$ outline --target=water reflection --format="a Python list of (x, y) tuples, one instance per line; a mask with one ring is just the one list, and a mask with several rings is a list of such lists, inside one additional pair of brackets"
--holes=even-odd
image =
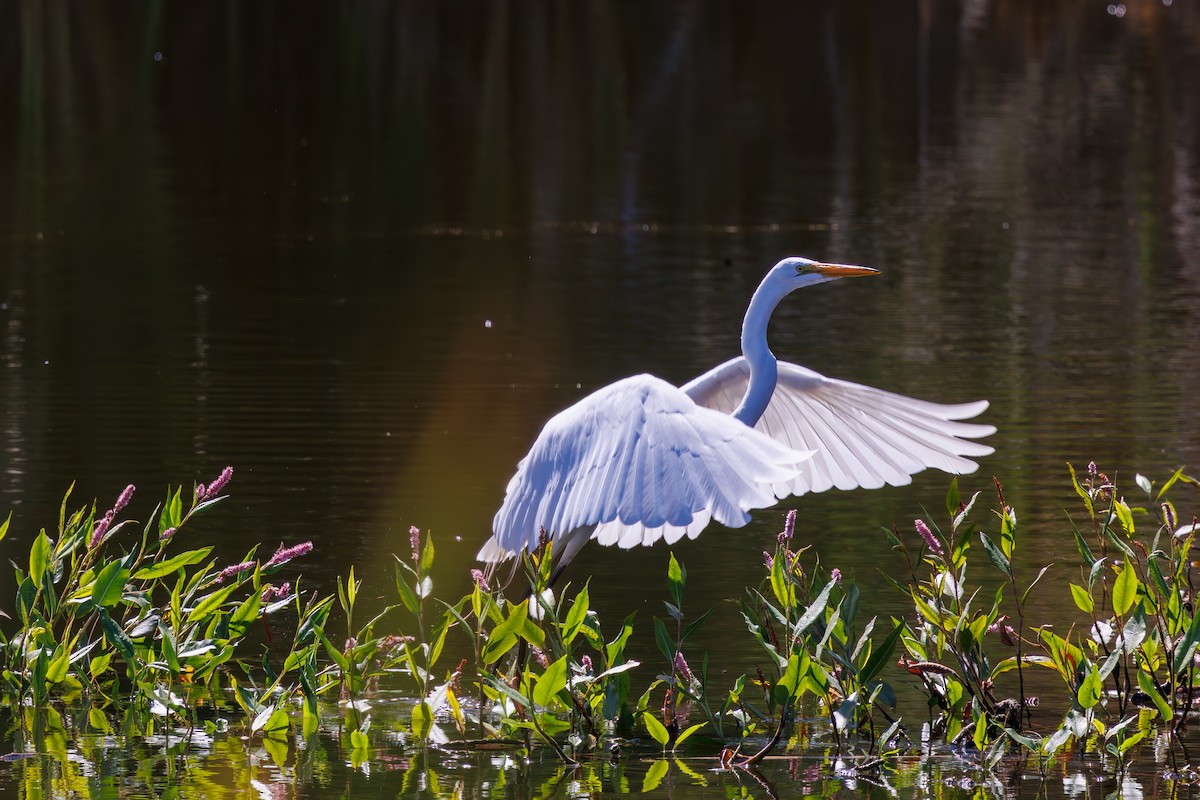
[[(830, 374), (941, 401), (989, 397), (997, 451), (963, 490), (986, 490), (998, 475), (1030, 536), (1021, 569), (1031, 573), (1073, 545), (1062, 511), (1074, 505), (1063, 463), (1095, 461), (1128, 482), (1136, 470), (1159, 479), (1200, 456), (1196, 305), (1200, 294), (1200, 108), (1195, 91), (1200, 21), (1195, 3), (1135, 3), (1120, 17), (1095, 2), (1032, 3), (919, 0), (911, 4), (819, 2), (786, 6), (529, 4), (381, 3), (331, 7), (209, 4), (175, 7), (5, 5), (0, 20), (12, 41), (0, 74), (14, 90), (0, 99), (0, 307), (0, 512), (15, 511), (5, 553), (24, 555), (39, 526), (52, 526), (63, 490), (77, 479), (76, 498), (113, 497), (130, 480), (141, 487), (133, 511), (147, 516), (157, 488), (235, 467), (234, 502), (208, 531), (226, 558), (240, 558), (248, 541), (319, 543), (307, 579), (326, 590), (353, 563), (375, 595), (389, 586), (387, 556), (412, 523), (440, 536), (445, 594), (467, 587), (466, 564), (486, 534), (512, 468), (546, 418), (598, 386), (643, 370), (680, 383), (734, 353), (743, 305), (766, 266), (788, 252), (876, 265), (886, 274), (865, 286), (837, 285), (782, 309), (771, 333), (776, 353)], [(879, 529), (940, 507), (945, 478), (926, 474), (904, 489), (802, 498), (800, 533), (862, 582), (893, 563)], [(768, 511), (747, 531), (714, 531), (679, 549), (697, 603), (716, 604), (753, 580), (783, 513)], [(593, 577), (592, 600), (615, 614), (658, 611), (666, 551), (631, 554), (592, 550), (570, 579)], [(716, 613), (702, 643), (716, 651), (741, 622)], [(863, 604), (882, 614), (906, 610), (881, 586)], [(1039, 619), (1062, 612), (1035, 594)]]

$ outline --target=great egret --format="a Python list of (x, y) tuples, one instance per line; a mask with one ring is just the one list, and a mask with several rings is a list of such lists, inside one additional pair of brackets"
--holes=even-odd
[(624, 548), (695, 537), (714, 519), (727, 527), (740, 527), (750, 521), (750, 510), (774, 505), (778, 498), (819, 491), (909, 484), (913, 474), (931, 466), (956, 475), (972, 472), (979, 466), (968, 458), (988, 455), (994, 448), (969, 440), (994, 433), (994, 426), (959, 422), (987, 409), (987, 401), (944, 406), (821, 375), (798, 365), (777, 361), (767, 344), (767, 324), (778, 302), (795, 290), (840, 278), (879, 274), (870, 267), (819, 263), (799, 256), (782, 259), (767, 274), (752, 297), (741, 330), (742, 354), (678, 388), (651, 375), (636, 375), (601, 388), (550, 419), (516, 469), (493, 523), (493, 534), (477, 555), (493, 569), (497, 563), (537, 547), (541, 530), (553, 540), (559, 570), (591, 539)]

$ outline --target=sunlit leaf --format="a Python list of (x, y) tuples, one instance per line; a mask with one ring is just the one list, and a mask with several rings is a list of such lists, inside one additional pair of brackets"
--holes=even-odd
[(1094, 608), (1094, 601), (1089, 591), (1081, 586), (1071, 583), (1069, 586), (1073, 599), (1077, 607), (1082, 611), (1086, 613), (1091, 613)]
[(35, 539), (31, 547), (29, 561), (30, 566), (29, 576), (35, 586), (41, 586), (50, 565), (51, 549), (51, 542), (44, 529), (43, 529)]
[(570, 644), (579, 632), (586, 619), (590, 605), (589, 588), (585, 585), (576, 595), (562, 626), (564, 644)]
[(1079, 703), (1082, 708), (1087, 709), (1091, 708), (1097, 704), (1102, 694), (1102, 684), (1099, 670), (1093, 667), (1080, 684), (1077, 694), (1077, 698)]
[(830, 580), (825, 585), (822, 590), (805, 611), (797, 622), (793, 630), (793, 635), (798, 636), (804, 632), (823, 612), (827, 605), (830, 592), (836, 584), (835, 580)]
[(653, 712), (647, 712), (643, 714), (642, 718), (648, 732), (661, 746), (665, 748), (669, 742), (670, 738), (669, 732), (665, 726), (655, 717)]
[(1139, 583), (1138, 579), (1131, 563), (1127, 562), (1118, 574), (1113, 587), (1112, 602), (1114, 612), (1119, 616), (1124, 616), (1132, 607), (1136, 600)]
[(509, 615), (498, 625), (494, 628), (482, 650), (481, 656), (484, 664), (493, 664), (517, 643), (518, 632), (523, 626), (528, 616), (528, 604), (523, 602), (512, 606)]
[(64, 647), (60, 647), (59, 651), (48, 663), (45, 679), (49, 684), (59, 684), (67, 677), (70, 660), (70, 653), (68, 648)]
[(677, 560), (673, 552), (670, 555), (668, 569), (668, 577), (669, 589), (676, 606), (681, 608), (683, 590), (686, 579), (686, 572)]
[(960, 493), (956, 476), (952, 477), (948, 491), (945, 500), (946, 507), (948, 515), (952, 518), (958, 513), (960, 504)]
[(198, 624), (203, 622), (220, 608), (239, 585), (234, 584), (227, 587), (222, 588), (201, 598), (188, 614), (188, 622), (192, 624)]
[(181, 568), (203, 561), (212, 552), (212, 546), (185, 552), (142, 568), (132, 575), (132, 579), (142, 581), (156, 579), (170, 574)]
[(125, 586), (130, 574), (121, 561), (112, 561), (105, 565), (98, 574), (93, 585), (91, 599), (97, 606), (108, 607), (116, 605), (121, 599)]
[(435, 553), (433, 542), (433, 536), (427, 533), (425, 539), (425, 543), (420, 556), (419, 570), (422, 575), (428, 575), (433, 566)]
[(1152, 677), (1144, 670), (1139, 670), (1137, 674), (1138, 687), (1150, 698), (1161, 717), (1165, 722), (1169, 722), (1173, 717), (1173, 709), (1166, 701), (1156, 685)]
[(423, 701), (413, 707), (411, 719), (411, 725), (412, 731), (418, 738), (422, 739), (426, 738), (432, 728), (433, 718), (431, 710), (427, 703)]
[(536, 681), (533, 691), (533, 701), (538, 706), (544, 707), (549, 706), (556, 696), (566, 687), (568, 663), (568, 656), (564, 655), (547, 667), (541, 677)]
[(705, 728), (709, 724), (706, 722), (692, 724), (677, 736), (673, 746), (676, 749), (682, 746), (685, 740), (701, 729)]

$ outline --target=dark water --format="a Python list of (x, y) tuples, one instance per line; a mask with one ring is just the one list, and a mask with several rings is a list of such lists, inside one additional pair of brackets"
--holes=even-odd
[[(390, 558), (414, 523), (439, 537), (439, 595), (457, 596), (514, 466), (548, 416), (601, 385), (643, 370), (680, 383), (734, 354), (743, 307), (765, 269), (786, 254), (874, 265), (883, 276), (800, 292), (780, 308), (771, 332), (775, 353), (827, 373), (938, 401), (989, 399), (996, 451), (962, 487), (990, 495), (994, 475), (1021, 516), (1026, 573), (1073, 552), (1064, 510), (1076, 506), (1064, 465), (1094, 460), (1129, 486), (1138, 471), (1158, 481), (1200, 457), (1200, 93), (1200, 15), (1192, 2), (924, 2), (713, 4), (293, 4), (5, 5), (0, 16), (0, 248), (0, 513), (14, 512), (4, 553), (23, 557), (39, 527), (53, 525), (65, 487), (106, 507), (129, 481), (139, 486), (132, 514), (145, 517), (169, 483), (201, 482), (234, 465), (233, 500), (194, 533), (237, 561), (251, 542), (316, 542), (304, 580), (326, 591), (353, 564), (372, 596), (390, 592)], [(874, 576), (899, 566), (880, 529), (942, 507), (947, 478), (927, 473), (908, 487), (797, 499), (801, 535), (830, 565), (858, 575), (870, 613), (904, 613), (908, 605)], [(782, 514), (773, 509), (739, 532), (716, 530), (677, 548), (697, 612), (753, 583)], [(588, 550), (569, 578), (588, 578), (601, 615), (662, 614), (666, 549), (636, 553)], [(714, 614), (695, 644), (743, 671), (751, 658), (727, 646), (742, 624), (732, 611)], [(1059, 619), (1070, 600), (1058, 590), (1031, 598), (1038, 618)]]

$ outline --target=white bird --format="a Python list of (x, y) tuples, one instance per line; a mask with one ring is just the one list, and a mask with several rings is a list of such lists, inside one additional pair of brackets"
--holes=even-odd
[(767, 345), (767, 325), (777, 304), (792, 291), (839, 278), (879, 274), (870, 267), (819, 263), (799, 256), (782, 259), (767, 274), (752, 297), (741, 330), (742, 355), (724, 363), (679, 388), (646, 373), (626, 378), (600, 389), (550, 419), (516, 469), (493, 523), (493, 534), (476, 556), (490, 567), (536, 547), (542, 530), (552, 540), (559, 571), (589, 539), (624, 548), (696, 537), (713, 520), (734, 529), (748, 523), (751, 510), (770, 506), (783, 497), (827, 490), (907, 485), (913, 474), (931, 466), (956, 475), (973, 472), (979, 466), (968, 458), (989, 455), (994, 448), (970, 440), (995, 433), (994, 426), (960, 422), (987, 409), (987, 400), (951, 406), (932, 403), (825, 376), (801, 366), (777, 360)]

